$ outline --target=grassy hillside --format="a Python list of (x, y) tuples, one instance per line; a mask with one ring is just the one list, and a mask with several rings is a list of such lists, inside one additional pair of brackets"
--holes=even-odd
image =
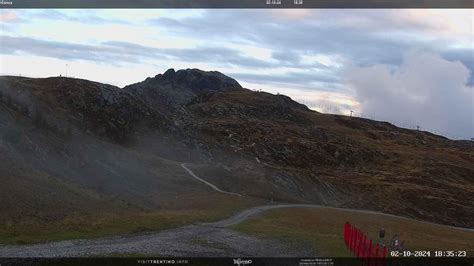
[[(41, 79), (0, 76), (0, 241), (14, 243), (109, 235), (166, 228), (196, 221), (218, 219), (249, 205), (266, 202), (312, 203), (331, 206), (373, 210), (440, 223), (473, 228), (474, 208), (472, 197), (474, 190), (474, 148), (468, 141), (454, 141), (426, 132), (399, 128), (385, 122), (315, 112), (285, 96), (247, 90), (220, 74), (194, 70), (188, 70), (148, 79), (143, 83), (132, 84), (125, 89), (80, 79), (54, 77)], [(222, 198), (194, 179), (179, 165), (184, 162), (201, 177), (223, 189), (247, 196), (239, 200)]]
[(353, 255), (346, 248), (343, 237), (344, 222), (348, 221), (364, 231), (370, 239), (377, 241), (380, 228), (386, 228), (385, 244), (389, 242), (393, 235), (398, 234), (403, 241), (405, 249), (410, 251), (423, 250), (465, 250), (471, 257), (474, 253), (474, 231), (468, 231), (446, 226), (427, 223), (405, 218), (401, 218), (378, 214), (361, 213), (356, 211), (325, 208), (293, 208), (272, 210), (260, 217), (235, 226), (234, 229), (249, 234), (261, 237), (276, 238), (285, 241), (303, 242), (313, 247), (317, 253), (323, 256), (333, 256), (344, 257)]
[[(235, 212), (258, 203), (259, 199), (223, 196), (195, 180), (180, 166), (180, 162), (157, 156), (164, 150), (157, 152), (151, 144), (145, 148), (126, 146), (112, 143), (75, 129), (67, 136), (44, 123), (53, 124), (54, 120), (44, 121), (39, 124), (35, 124), (35, 116), (25, 112), (17, 100), (3, 98), (0, 102), (0, 214), (0, 244), (23, 244), (57, 240), (108, 236), (138, 232), (160, 230), (203, 221), (213, 221), (229, 216)], [(158, 134), (154, 139), (153, 145), (163, 141)]]
[(258, 200), (245, 197), (234, 197), (210, 192), (205, 194), (198, 194), (183, 196), (176, 200), (180, 206), (170, 206), (162, 210), (143, 210), (131, 207), (125, 208), (111, 208), (104, 210), (107, 203), (99, 202), (95, 205), (87, 206), (90, 211), (84, 214), (83, 209), (77, 212), (65, 212), (62, 218), (48, 218), (32, 213), (30, 217), (26, 216), (15, 219), (3, 216), (0, 220), (0, 244), (28, 244), (60, 240), (94, 238), (162, 230), (196, 223), (217, 221), (256, 204), (260, 204)]
[(281, 197), (279, 201), (290, 198), (286, 193), (301, 200), (334, 206), (369, 209), (447, 224), (468, 227), (473, 227), (474, 209), (470, 195), (474, 194), (474, 146), (467, 141), (454, 141), (428, 132), (399, 128), (389, 123), (353, 117), (318, 113), (307, 109), (285, 96), (247, 90), (236, 90), (212, 95), (187, 106), (193, 115), (190, 121), (195, 137), (215, 152), (214, 156), (234, 172), (241, 173), (242, 179), (255, 173), (266, 191), (254, 191), (255, 195), (269, 198), (269, 191), (279, 187), (287, 191), (274, 193), (274, 197)]

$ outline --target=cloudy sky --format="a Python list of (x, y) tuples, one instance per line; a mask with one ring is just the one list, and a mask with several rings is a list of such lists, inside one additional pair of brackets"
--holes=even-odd
[(440, 9), (356, 10), (329, 9), (319, 10), (248, 9), (244, 10), (205, 9), (159, 10), (120, 9), (70, 10), (0, 10), (0, 74), (39, 77), (66, 75), (123, 86), (163, 72), (167, 69), (198, 68), (205, 70), (217, 70), (237, 79), (244, 87), (288, 95), (318, 111), (348, 115), (351, 109), (356, 116), (388, 121), (400, 126), (412, 128), (417, 126), (456, 139), (474, 137), (474, 28), (473, 10)]

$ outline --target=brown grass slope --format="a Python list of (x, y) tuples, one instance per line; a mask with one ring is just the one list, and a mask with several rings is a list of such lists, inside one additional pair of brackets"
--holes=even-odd
[[(207, 209), (218, 203), (221, 213), (230, 213), (236, 205), (230, 200), (214, 201), (215, 194), (191, 178), (178, 164), (185, 161), (201, 177), (226, 190), (239, 193), (254, 201), (304, 202), (376, 210), (451, 225), (473, 227), (474, 149), (468, 142), (454, 141), (425, 132), (403, 129), (384, 122), (317, 113), (287, 97), (243, 89), (236, 81), (213, 72), (186, 70), (169, 72), (123, 88), (78, 79), (62, 78), (37, 79), (14, 77), (0, 77), (0, 125), (2, 161), (0, 175), (3, 207), (0, 212), (13, 224), (17, 216), (27, 220), (55, 221), (90, 215), (97, 218), (103, 208), (113, 216), (128, 208), (133, 213), (164, 211), (191, 211), (186, 206), (191, 198), (197, 209)], [(78, 227), (86, 228), (91, 224), (83, 223)]]
[(335, 257), (349, 257), (354, 255), (347, 248), (344, 241), (342, 229), (347, 220), (365, 232), (368, 238), (379, 243), (379, 228), (384, 228), (386, 232), (384, 242), (388, 247), (392, 238), (396, 235), (403, 241), (403, 248), (413, 253), (417, 251), (430, 251), (433, 258), (436, 251), (445, 251), (450, 250), (465, 251), (467, 256), (472, 256), (474, 249), (474, 231), (461, 230), (456, 228), (421, 222), (409, 219), (384, 215), (361, 213), (350, 210), (323, 208), (292, 208), (272, 210), (262, 216), (234, 226), (234, 228), (245, 233), (262, 237), (282, 239), (287, 242), (293, 241), (297, 243), (303, 243), (313, 247), (320, 256)]
[(213, 95), (204, 101), (191, 103), (188, 107), (192, 114), (190, 126), (200, 140), (216, 152), (216, 158), (226, 158), (219, 155), (224, 149), (226, 154), (238, 155), (249, 160), (247, 165), (234, 160), (222, 162), (234, 167), (232, 171), (242, 173), (243, 178), (264, 172), (268, 190), (275, 186), (281, 185), (293, 190), (294, 194), (306, 200), (330, 205), (372, 209), (442, 223), (473, 228), (474, 206), (471, 198), (474, 193), (474, 146), (466, 141), (454, 141), (426, 132), (399, 128), (388, 123), (353, 117), (323, 114), (309, 110), (284, 96), (246, 90), (237, 90)]
[[(99, 89), (104, 85), (82, 80), (38, 79), (3, 77), (0, 83), (0, 243), (29, 243), (41, 241), (103, 236), (163, 229), (201, 221), (210, 221), (225, 217), (240, 209), (252, 204), (253, 200), (249, 199), (238, 200), (215, 193), (190, 177), (177, 161), (160, 157), (160, 153), (180, 159), (188, 159), (193, 156), (180, 151), (179, 144), (161, 132), (168, 130), (167, 125), (161, 127), (162, 120), (157, 113), (146, 125), (148, 117), (142, 110), (147, 110), (133, 98), (100, 104), (103, 100)], [(146, 138), (154, 140), (145, 147), (139, 145), (139, 134), (146, 129), (154, 133)], [(108, 129), (102, 131), (101, 122), (113, 121)], [(130, 130), (117, 126), (129, 119)], [(58, 84), (66, 84), (63, 89)]]

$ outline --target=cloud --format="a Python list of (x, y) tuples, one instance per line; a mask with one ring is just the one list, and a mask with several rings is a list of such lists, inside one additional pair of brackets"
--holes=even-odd
[(291, 65), (296, 65), (301, 64), (301, 55), (293, 51), (289, 50), (282, 50), (280, 51), (273, 51), (272, 54), (272, 58), (279, 61), (280, 62), (285, 63)]
[(336, 90), (341, 89), (340, 79), (329, 72), (307, 72), (302, 71), (298, 72), (291, 72), (283, 73), (278, 75), (266, 74), (240, 73), (229, 73), (229, 75), (238, 79), (239, 80), (251, 83), (260, 84), (273, 85), (277, 87), (290, 87), (309, 90), (313, 90), (317, 89), (322, 90)]
[(321, 112), (326, 113), (349, 115), (351, 110), (358, 110), (358, 104), (352, 96), (349, 96), (345, 93), (337, 91), (310, 90), (306, 88), (300, 88), (293, 86), (285, 87), (284, 85), (276, 87), (271, 84), (260, 84), (238, 80), (243, 87), (257, 90), (261, 90), (275, 94), (284, 94), (296, 101), (306, 105), (311, 109)]
[(10, 23), (14, 22), (18, 22), (22, 20), (18, 17), (18, 16), (16, 12), (9, 10), (3, 10), (1, 11), (0, 12), (0, 22)]
[(421, 129), (429, 130), (446, 135), (452, 138), (459, 138), (468, 139), (474, 136), (474, 87), (467, 85), (470, 73), (467, 67), (458, 61), (448, 61), (437, 54), (429, 53), (409, 52), (404, 56), (402, 65), (395, 67), (379, 64), (368, 67), (351, 67), (345, 74), (348, 83), (355, 91), (356, 99), (359, 103), (362, 116), (377, 117), (398, 124), (420, 125)]
[[(53, 41), (24, 37), (16, 37), (0, 35), (0, 43), (2, 47), (1, 54), (28, 54), (67, 60), (86, 60), (117, 65), (123, 63), (141, 63), (154, 59), (200, 63), (204, 62), (218, 65), (222, 67), (229, 66), (235, 66), (248, 69), (286, 67), (296, 67), (301, 66), (298, 59), (291, 60), (289, 57), (279, 56), (277, 60), (267, 61), (243, 54), (240, 50), (223, 47), (203, 46), (192, 48), (184, 48), (180, 49), (168, 48), (156, 48), (129, 42), (119, 41), (107, 41), (96, 44), (81, 44), (65, 42)], [(303, 66), (311, 68), (319, 68), (324, 66), (317, 62), (304, 64)], [(323, 81), (336, 80), (327, 74)]]
[(132, 24), (132, 22), (127, 20), (119, 19), (113, 19), (105, 18), (99, 15), (97, 15), (95, 10), (80, 10), (74, 13), (76, 14), (71, 14), (71, 12), (66, 13), (58, 10), (51, 9), (49, 10), (44, 10), (30, 14), (32, 18), (38, 19), (55, 20), (77, 22), (87, 24)]
[(68, 60), (86, 60), (90, 61), (111, 63), (126, 62), (130, 62), (134, 63), (140, 61), (135, 57), (137, 54), (130, 51), (126, 51), (124, 47), (118, 47), (103, 45), (90, 45), (62, 42), (41, 40), (25, 37), (15, 37), (0, 35), (0, 44), (1, 48), (0, 53), (5, 54), (26, 54)]
[[(344, 10), (305, 10), (301, 11), (285, 10), (204, 10), (201, 15), (177, 19), (166, 17), (147, 20), (151, 25), (155, 25), (169, 34), (178, 36), (185, 35), (201, 39), (204, 35), (209, 42), (229, 41), (254, 45), (254, 46), (272, 49), (276, 55), (282, 52), (296, 54), (337, 54), (349, 59), (360, 65), (367, 65), (379, 63), (398, 65), (405, 51), (414, 47), (422, 47), (433, 52), (444, 54), (453, 49), (453, 45), (472, 43), (472, 26), (470, 35), (460, 35), (453, 31), (448, 30), (447, 25), (455, 25), (458, 29), (462, 24), (469, 24), (471, 13), (460, 10), (454, 10), (450, 16), (445, 15), (449, 11), (413, 10)], [(432, 14), (443, 15), (444, 21), (440, 19)], [(455, 19), (457, 14), (463, 19)]]
[(236, 65), (247, 67), (272, 67), (276, 66), (275, 64), (242, 55), (239, 51), (233, 49), (221, 47), (202, 47), (186, 49), (167, 49), (150, 47), (128, 42), (107, 41), (96, 45), (88, 45), (64, 42), (50, 41), (24, 37), (14, 37), (1, 35), (0, 42), (2, 49), (0, 53), (7, 54), (19, 54), (24, 53), (28, 54), (67, 60), (84, 60), (117, 64), (125, 62), (136, 63), (142, 62), (146, 59), (159, 59), (178, 60), (192, 62), (203, 62)]

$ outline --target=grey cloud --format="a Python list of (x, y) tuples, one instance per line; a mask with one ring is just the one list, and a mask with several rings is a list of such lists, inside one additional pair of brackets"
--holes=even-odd
[[(291, 21), (282, 20), (272, 17), (272, 13), (267, 10), (211, 10), (200, 16), (180, 19), (162, 18), (153, 19), (148, 22), (169, 34), (199, 38), (205, 37), (209, 42), (218, 41), (240, 43), (265, 48), (272, 50), (272, 56), (278, 63), (282, 67), (308, 68), (309, 67), (324, 68), (324, 66), (315, 64), (311, 67), (301, 63), (300, 56), (307, 54), (337, 54), (362, 67), (376, 63), (381, 63), (394, 65), (399, 64), (403, 53), (410, 46), (405, 42), (396, 42), (382, 38), (364, 31), (331, 24), (327, 25), (320, 25), (316, 15), (316, 19), (311, 17), (297, 21)], [(321, 20), (329, 21), (336, 20), (325, 16)], [(341, 12), (334, 12), (340, 16)]]
[(241, 55), (239, 51), (232, 49), (220, 47), (200, 47), (202, 48), (186, 49), (167, 49), (167, 54), (179, 59), (194, 62), (209, 62), (218, 63), (221, 65), (233, 65), (242, 67), (261, 68), (265, 68), (274, 67), (277, 65), (265, 61)]
[(240, 81), (259, 84), (274, 85), (280, 87), (288, 87), (312, 90), (316, 89), (334, 91), (343, 89), (343, 85), (337, 75), (330, 73), (315, 73), (301, 72), (291, 72), (286, 74), (272, 75), (270, 70), (270, 73), (266, 74), (233, 73), (227, 73), (231, 76), (236, 78)]
[(465, 85), (469, 75), (469, 71), (462, 63), (445, 60), (438, 55), (430, 53), (417, 53), (413, 52), (406, 55), (402, 64), (394, 70), (385, 65), (376, 65), (369, 67), (356, 67), (351, 69), (346, 73), (347, 81), (356, 91), (356, 97), (360, 104), (362, 115), (381, 118), (399, 124), (419, 125), (421, 128), (440, 133), (452, 138), (459, 138), (468, 139), (474, 135), (474, 87)]
[[(227, 41), (250, 44), (260, 47), (272, 49), (277, 57), (283, 53), (295, 55), (308, 53), (313, 54), (321, 53), (338, 54), (350, 59), (357, 65), (364, 66), (379, 63), (394, 65), (398, 65), (405, 51), (414, 47), (424, 47), (443, 54), (449, 51), (448, 46), (411, 38), (409, 39), (399, 33), (411, 33), (417, 35), (422, 35), (424, 31), (435, 31), (440, 29), (435, 25), (431, 25), (419, 20), (408, 20), (398, 17), (401, 11), (395, 10), (348, 10), (343, 12), (339, 10), (315, 10), (307, 16), (295, 20), (279, 18), (276, 13), (266, 10), (207, 10), (203, 15), (199, 16), (180, 19), (160, 18), (149, 20), (150, 24), (158, 26), (169, 34), (192, 36), (199, 38), (205, 36), (208, 40)], [(393, 38), (394, 34), (401, 37)]]
[(184, 49), (169, 49), (149, 47), (127, 42), (122, 42), (113, 41), (109, 42), (105, 42), (102, 44), (117, 48), (121, 48), (124, 52), (140, 56), (144, 58), (155, 58), (177, 60), (192, 62), (201, 62), (214, 63), (222, 65), (233, 65), (245, 67), (275, 67), (275, 64), (242, 55), (239, 51), (233, 49), (221, 47), (200, 47)]
[(12, 37), (2, 35), (0, 38), (0, 53), (5, 54), (18, 54), (23, 53), (68, 60), (78, 60), (78, 59), (91, 61), (112, 63), (121, 62), (138, 62), (134, 56), (135, 54), (125, 53), (124, 49), (120, 47), (106, 46), (100, 46), (86, 45), (70, 43), (50, 41), (41, 40), (23, 37)]
[(75, 16), (69, 15), (57, 10), (52, 9), (50, 10), (44, 10), (38, 13), (33, 13), (30, 15), (34, 18), (53, 20), (58, 20), (78, 22), (86, 24), (133, 24), (130, 22), (125, 20), (117, 19), (107, 19), (95, 14), (94, 10), (87, 10), (82, 12), (78, 15)]
[(149, 20), (147, 24), (160, 26), (161, 29), (169, 33), (182, 34), (189, 36), (205, 37), (209, 39), (215, 38), (229, 41), (248, 42), (247, 40), (254, 42), (258, 41), (260, 34), (256, 33), (252, 28), (254, 25), (258, 25), (264, 22), (263, 12), (256, 10), (213, 10), (211, 11), (207, 10), (202, 16), (196, 17), (191, 17), (180, 19), (175, 19), (164, 17)]
[[(110, 41), (101, 43), (100, 45), (86, 45), (71, 43), (40, 40), (32, 38), (4, 36), (0, 36), (1, 53), (6, 54), (24, 53), (69, 60), (85, 60), (115, 64), (119, 64), (125, 62), (136, 63), (140, 63), (147, 59), (179, 60), (189, 62), (201, 62), (212, 63), (224, 66), (226, 65), (250, 68), (270, 68), (286, 66), (291, 67), (296, 66), (296, 62), (288, 62), (287, 64), (279, 62), (270, 62), (243, 55), (238, 50), (222, 47), (201, 47), (185, 49), (173, 49), (155, 48), (127, 42)], [(307, 66), (315, 68), (320, 67), (320, 65), (316, 64)]]
[[(208, 40), (219, 41), (229, 41), (248, 44), (272, 50), (272, 57), (281, 65), (290, 65), (296, 68), (309, 68), (300, 62), (299, 57), (305, 54), (336, 54), (342, 56), (354, 67), (368, 67), (375, 64), (387, 65), (387, 68), (395, 68), (401, 64), (405, 53), (409, 50), (422, 48), (426, 52), (434, 52), (449, 60), (459, 60), (469, 69), (471, 74), (466, 84), (474, 85), (474, 70), (473, 57), (474, 49), (456, 49), (450, 48), (450, 40), (415, 38), (408, 38), (410, 34), (422, 37), (427, 32), (435, 32), (440, 30), (439, 26), (429, 24), (421, 20), (410, 20), (400, 18), (400, 10), (351, 10), (345, 11), (335, 10), (312, 11), (310, 15), (296, 20), (277, 18), (273, 13), (266, 10), (211, 10), (200, 16), (177, 20), (171, 19), (156, 19), (149, 22), (162, 28), (171, 34), (200, 37), (205, 36)], [(241, 79), (256, 83), (290, 86), (302, 86), (308, 88), (314, 87), (306, 79), (293, 75), (264, 75), (236, 74)], [(326, 80), (314, 73), (314, 77), (322, 78), (326, 83), (324, 88), (342, 89), (337, 81)], [(332, 69), (332, 76), (336, 77), (339, 73), (337, 69)], [(313, 76), (308, 78), (313, 81)], [(320, 70), (323, 66), (317, 66)]]
[(337, 74), (328, 68), (321, 68), (317, 71), (313, 71), (322, 65), (316, 64), (306, 66), (312, 69), (312, 73), (304, 72), (291, 72), (285, 75), (271, 75), (271, 69), (275, 67), (288, 66), (301, 66), (296, 55), (287, 55), (283, 54), (275, 56), (281, 61), (269, 62), (242, 55), (239, 51), (233, 49), (221, 47), (201, 47), (186, 49), (164, 49), (145, 46), (127, 42), (112, 41), (104, 42), (99, 45), (86, 45), (70, 43), (49, 41), (20, 37), (0, 36), (1, 54), (19, 54), (23, 53), (49, 57), (66, 60), (85, 60), (116, 65), (123, 63), (142, 63), (147, 60), (154, 59), (169, 61), (200, 62), (212, 63), (222, 66), (236, 66), (248, 68), (261, 68), (268, 69), (269, 74), (229, 74), (242, 81), (261, 84), (271, 84), (279, 86), (296, 87), (307, 89), (313, 89), (317, 88), (329, 90), (336, 90), (341, 88)]
[(301, 64), (301, 55), (293, 51), (283, 50), (281, 51), (273, 51), (272, 54), (272, 58), (276, 59), (277, 61), (286, 63), (290, 65), (296, 65)]
[(470, 71), (471, 74), (467, 84), (471, 86), (474, 86), (474, 49), (452, 49), (452, 50), (445, 52), (444, 57), (449, 60), (454, 61), (459, 61), (463, 63)]

